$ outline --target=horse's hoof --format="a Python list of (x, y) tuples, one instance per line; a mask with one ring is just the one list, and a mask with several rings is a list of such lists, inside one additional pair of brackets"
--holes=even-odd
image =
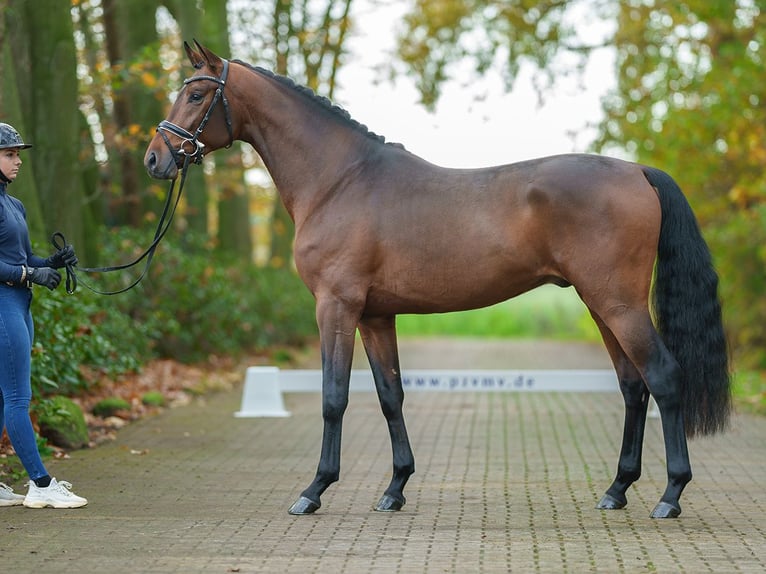
[(384, 494), (381, 498), (377, 504), (374, 509), (380, 512), (392, 512), (401, 510), (406, 501), (400, 500), (388, 494)]
[(651, 514), (651, 518), (674, 518), (678, 517), (681, 513), (680, 507), (671, 504), (663, 501), (660, 501), (653, 510)]
[(627, 499), (620, 500), (607, 493), (601, 499), (595, 508), (600, 509), (611, 510), (624, 508), (627, 503)]
[(288, 512), (292, 515), (306, 515), (314, 513), (318, 509), (320, 508), (321, 504), (313, 501), (303, 496), (301, 496), (290, 508)]

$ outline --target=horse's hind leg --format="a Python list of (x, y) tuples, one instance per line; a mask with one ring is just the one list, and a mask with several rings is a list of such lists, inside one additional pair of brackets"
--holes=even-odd
[(663, 496), (651, 514), (652, 518), (670, 518), (678, 516), (681, 512), (679, 500), (684, 487), (692, 478), (681, 406), (681, 398), (680, 367), (666, 347), (654, 327), (647, 309), (635, 310), (623, 308), (605, 316), (599, 314), (620, 345), (625, 354), (636, 367), (656, 401), (660, 411), (666, 455), (668, 482)]
[(414, 471), (414, 457), (411, 449), (403, 416), (402, 409), (404, 395), (402, 385), (395, 329), (395, 317), (364, 318), (360, 321), (359, 328), (372, 371), (381, 407), (389, 428), (393, 454), (393, 475), (390, 484), (375, 507), (376, 511), (399, 511), (406, 502), (403, 490), (409, 478)]
[(649, 393), (639, 372), (628, 358), (611, 332), (596, 314), (592, 315), (600, 330), (606, 347), (614, 364), (625, 406), (625, 417), (622, 443), (616, 476), (613, 482), (597, 505), (598, 509), (622, 509), (627, 503), (626, 493), (631, 484), (640, 479), (641, 471), (642, 449)]
[(647, 363), (644, 373), (649, 389), (659, 408), (665, 448), (668, 480), (665, 492), (651, 514), (651, 518), (674, 518), (681, 514), (681, 509), (679, 500), (684, 488), (692, 480), (692, 474), (688, 451), (682, 408), (682, 392), (680, 378), (680, 366), (665, 346), (657, 332), (653, 330), (654, 350)]

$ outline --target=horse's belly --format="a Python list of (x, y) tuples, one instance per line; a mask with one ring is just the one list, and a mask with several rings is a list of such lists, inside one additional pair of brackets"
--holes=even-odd
[(415, 267), (393, 280), (390, 278), (370, 287), (365, 307), (365, 314), (417, 314), (438, 313), (474, 309), (489, 306), (506, 300), (547, 282), (545, 278), (533, 273), (516, 273), (490, 274), (467, 270), (454, 269), (451, 273), (443, 268), (437, 273), (429, 272), (429, 267)]

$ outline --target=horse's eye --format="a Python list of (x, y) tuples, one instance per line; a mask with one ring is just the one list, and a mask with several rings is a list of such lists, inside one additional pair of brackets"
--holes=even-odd
[(189, 95), (188, 99), (190, 103), (198, 103), (202, 102), (204, 98), (202, 94), (198, 92), (193, 92)]

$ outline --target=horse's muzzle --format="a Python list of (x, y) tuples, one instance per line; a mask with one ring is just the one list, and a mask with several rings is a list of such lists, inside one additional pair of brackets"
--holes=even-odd
[(155, 151), (150, 147), (147, 151), (144, 158), (144, 165), (149, 175), (154, 178), (159, 179), (173, 179), (177, 177), (178, 173), (178, 167), (172, 155), (168, 153), (163, 154)]

